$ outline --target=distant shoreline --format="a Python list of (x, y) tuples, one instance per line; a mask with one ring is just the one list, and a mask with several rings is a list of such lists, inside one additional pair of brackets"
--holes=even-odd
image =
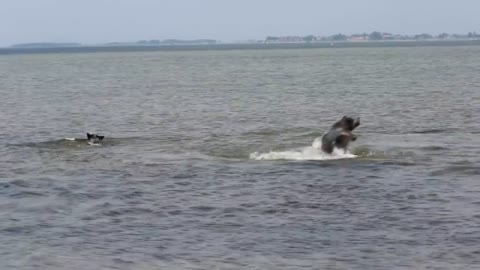
[(67, 47), (24, 48), (0, 48), (0, 55), (19, 54), (33, 54), (56, 53), (84, 53), (107, 52), (144, 52), (167, 51), (194, 51), (217, 50), (241, 50), (286, 49), (303, 49), (326, 48), (365, 48), (388, 47), (428, 47), (435, 46), (439, 47), (460, 46), (476, 46), (480, 45), (480, 40), (460, 40), (448, 41), (437, 40), (433, 41), (379, 41), (357, 42), (346, 41), (338, 42), (287, 43), (255, 43), (235, 44), (231, 43), (227, 44), (184, 45), (171, 45), (149, 46), (142, 45), (124, 46), (89, 46)]

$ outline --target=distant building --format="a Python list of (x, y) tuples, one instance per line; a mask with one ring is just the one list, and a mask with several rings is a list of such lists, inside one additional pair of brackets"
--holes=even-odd
[(397, 39), (394, 37), (396, 36), (390, 33), (382, 33), (382, 39), (385, 40), (393, 40)]
[(355, 42), (364, 42), (368, 41), (368, 36), (350, 36), (348, 39), (348, 41)]

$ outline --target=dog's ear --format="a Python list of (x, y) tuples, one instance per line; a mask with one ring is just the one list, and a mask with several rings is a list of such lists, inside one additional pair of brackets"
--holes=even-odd
[(104, 139), (105, 136), (97, 136), (97, 137), (100, 141)]
[(94, 136), (92, 134), (87, 133), (87, 139), (90, 139)]

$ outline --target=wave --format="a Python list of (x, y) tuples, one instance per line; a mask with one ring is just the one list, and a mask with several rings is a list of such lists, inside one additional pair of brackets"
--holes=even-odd
[(311, 146), (298, 149), (289, 150), (285, 151), (271, 151), (267, 153), (263, 153), (255, 152), (250, 154), (250, 159), (255, 160), (330, 160), (347, 159), (359, 157), (357, 155), (353, 154), (349, 151), (343, 151), (345, 150), (335, 148), (332, 154), (324, 153), (321, 149), (321, 137), (317, 137), (313, 142)]
[(433, 171), (429, 174), (432, 176), (455, 175), (476, 176), (480, 175), (480, 169), (476, 166), (463, 165), (459, 166), (458, 165), (456, 166), (448, 166), (445, 168)]
[(130, 143), (141, 142), (148, 142), (152, 139), (137, 137), (115, 138), (106, 138), (99, 144), (89, 144), (87, 139), (83, 138), (66, 137), (66, 138), (54, 140), (45, 141), (37, 142), (31, 142), (16, 144), (7, 144), (7, 146), (16, 147), (29, 147), (38, 148), (57, 149), (76, 148), (80, 148), (100, 146), (106, 146), (121, 145)]
[(429, 151), (435, 151), (450, 150), (450, 148), (441, 146), (437, 146), (434, 145), (430, 146), (419, 147), (419, 149)]
[(453, 133), (457, 131), (458, 131), (458, 129), (452, 128), (442, 128), (444, 129), (438, 128), (440, 129), (433, 129), (419, 130), (413, 131), (410, 133), (417, 134), (434, 134), (449, 133)]

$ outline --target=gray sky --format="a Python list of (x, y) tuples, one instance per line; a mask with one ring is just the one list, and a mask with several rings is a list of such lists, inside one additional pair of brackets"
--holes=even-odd
[(209, 38), (227, 41), (237, 41), (251, 39), (262, 39), (268, 35), (328, 35), (341, 32), (346, 34), (368, 32), (375, 30), (405, 34), (426, 33), (437, 34), (441, 32), (454, 33), (480, 32), (480, 0), (310, 0), (0, 0), (0, 47), (17, 43), (50, 41), (63, 42), (97, 43), (115, 41), (134, 41), (144, 39), (160, 39), (175, 38), (184, 39)]

